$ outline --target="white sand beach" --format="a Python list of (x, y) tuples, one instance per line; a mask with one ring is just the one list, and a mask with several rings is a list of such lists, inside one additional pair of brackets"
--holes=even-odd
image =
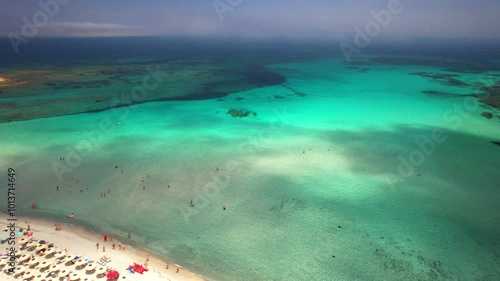
[[(169, 269), (166, 269), (167, 261), (161, 259), (150, 255), (147, 262), (147, 253), (134, 248), (121, 241), (121, 243), (125, 246), (125, 250), (118, 250), (119, 241), (110, 241), (104, 242), (103, 237), (91, 233), (81, 228), (68, 224), (61, 224), (62, 229), (58, 231), (54, 229), (54, 224), (50, 222), (37, 219), (17, 217), (16, 227), (25, 229), (30, 226), (31, 237), (24, 235), (16, 235), (17, 241), (16, 245), (19, 249), (21, 239), (45, 240), (55, 245), (49, 251), (59, 250), (63, 252), (67, 249), (67, 255), (77, 255), (81, 256), (83, 260), (87, 258), (93, 259), (98, 268), (103, 266), (97, 264), (100, 258), (105, 256), (111, 260), (103, 267), (118, 271), (121, 276), (116, 280), (127, 280), (136, 281), (145, 280), (149, 281), (172, 280), (207, 280), (202, 277), (186, 270), (182, 266), (177, 274), (177, 265), (169, 263)], [(20, 267), (33, 273), (35, 277), (30, 280), (43, 280), (34, 278), (39, 275), (46, 276), (40, 268), (42, 262), (54, 264), (56, 259), (36, 256), (35, 251), (27, 252), (28, 256), (33, 253), (40, 264), (31, 270), (27, 264)], [(91, 274), (87, 274), (85, 268), (77, 270), (76, 265), (67, 266), (62, 263), (59, 265), (68, 272), (80, 274), (82, 280), (107, 280), (106, 276), (97, 277), (95, 273)], [(146, 266), (148, 270), (142, 274), (136, 273), (131, 273), (127, 268), (135, 263)], [(8, 224), (6, 214), (0, 214), (0, 229), (4, 229)], [(0, 274), (0, 280), (22, 280), (6, 274), (3, 270)], [(1, 245), (0, 254), (8, 253), (9, 244), (5, 243)], [(9, 236), (9, 231), (0, 231), (0, 239), (5, 239)], [(112, 247), (113, 243), (117, 246), (113, 251)], [(95, 243), (99, 243), (99, 248), (98, 250)], [(102, 250), (105, 245), (105, 252)], [(20, 259), (16, 259), (17, 264)], [(70, 280), (79, 280), (77, 279), (67, 279)]]

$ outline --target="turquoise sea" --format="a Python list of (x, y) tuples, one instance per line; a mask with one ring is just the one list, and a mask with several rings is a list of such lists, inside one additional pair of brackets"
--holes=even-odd
[[(367, 49), (347, 63), (334, 44), (258, 43), (189, 42), (189, 46), (166, 40), (140, 48), (142, 42), (94, 41), (36, 41), (21, 55), (3, 58), (0, 75), (8, 81), (0, 85), (0, 158), (1, 198), (7, 193), (7, 168), (16, 168), (18, 214), (62, 221), (65, 215), (75, 212), (74, 223), (100, 233), (132, 233), (134, 244), (214, 280), (500, 280), (500, 113), (495, 104), (500, 94), (500, 60), (483, 49), (470, 53), (470, 46), (436, 49), (422, 43), (382, 49)], [(147, 89), (142, 86), (149, 68), (162, 70), (160, 79), (149, 78)], [(125, 95), (146, 95), (128, 103)], [(0, 211), (7, 212), (7, 200), (0, 200)], [(32, 202), (37, 202), (39, 209), (29, 209)], [(110, 188), (106, 198), (99, 196)]]

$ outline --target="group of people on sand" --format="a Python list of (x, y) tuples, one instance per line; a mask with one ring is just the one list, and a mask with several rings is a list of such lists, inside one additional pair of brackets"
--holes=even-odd
[[(109, 236), (105, 234), (104, 236), (103, 234), (103, 239), (105, 243), (109, 241), (113, 241), (113, 236), (110, 234)], [(126, 247), (126, 246), (119, 243), (118, 245), (118, 249), (124, 251), (125, 251)], [(116, 249), (116, 245), (114, 242), (112, 245), (112, 249), (114, 250)], [(96, 243), (96, 249), (99, 249), (100, 247), (99, 243)], [(105, 252), (105, 245), (102, 245), (103, 252)], [(128, 236), (129, 240), (131, 238), (131, 234), (129, 233), (128, 232)]]
[[(176, 268), (176, 273), (179, 273), (180, 269), (180, 268), (178, 265)], [(165, 269), (166, 268), (168, 270), (170, 266), (170, 265), (167, 261)], [(149, 259), (149, 254), (148, 257)]]
[(54, 229), (57, 231), (61, 231), (62, 229), (60, 224), (54, 224)]

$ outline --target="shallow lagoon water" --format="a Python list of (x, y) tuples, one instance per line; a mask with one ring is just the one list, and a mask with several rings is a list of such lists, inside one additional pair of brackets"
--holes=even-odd
[[(135, 243), (214, 280), (494, 280), (499, 278), (500, 214), (498, 205), (500, 177), (500, 150), (492, 141), (499, 141), (498, 119), (487, 119), (480, 115), (485, 110), (498, 114), (495, 109), (482, 107), (477, 99), (467, 95), (479, 91), (473, 87), (454, 87), (413, 73), (442, 73), (444, 69), (429, 65), (393, 65), (370, 62), (363, 70), (352, 68), (341, 59), (333, 57), (280, 63), (268, 63), (266, 67), (286, 77), (286, 83), (235, 92), (223, 97), (202, 100), (150, 102), (118, 109), (13, 122), (0, 124), (2, 170), (12, 166), (17, 170), (19, 213), (60, 220), (71, 211), (78, 215), (74, 222), (98, 232), (132, 234)], [(416, 142), (431, 137), (434, 129), (442, 129), (446, 138), (408, 175), (398, 172), (401, 160), (420, 148)], [(249, 110), (257, 114), (235, 119), (225, 112), (232, 108)], [(463, 115), (452, 110), (472, 99), (479, 105)], [(463, 73), (458, 78), (471, 83), (484, 80), (484, 74)], [(69, 169), (59, 182), (53, 166), (65, 165)], [(429, 89), (455, 94), (451, 97), (427, 95), (421, 92)], [(111, 120), (112, 127), (104, 130), (98, 126), (104, 120)], [(30, 202), (37, 202), (39, 209), (29, 210)], [(111, 192), (105, 199), (99, 196), (109, 188)], [(79, 157), (70, 156), (73, 151), (79, 151)], [(3, 212), (6, 206), (2, 199), (0, 207)], [(66, 156), (66, 162), (58, 160), (61, 155)], [(191, 199), (196, 207), (188, 207)]]

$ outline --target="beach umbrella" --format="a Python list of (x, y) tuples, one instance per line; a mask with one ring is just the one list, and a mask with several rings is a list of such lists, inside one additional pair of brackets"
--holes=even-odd
[(87, 264), (87, 265), (85, 269), (87, 273), (92, 273), (96, 268), (96, 264), (94, 263), (91, 263)]
[(51, 265), (50, 264), (49, 271), (51, 273), (57, 272), (61, 270), (61, 267), (59, 265), (55, 264)]
[(69, 280), (73, 281), (82, 279), (80, 277), (77, 273), (72, 273), (68, 276)]
[(65, 254), (61, 252), (56, 254), (53, 256), (57, 259), (64, 257), (65, 257)]
[(27, 254), (24, 254), (19, 257), (19, 262), (23, 262), (29, 259), (31, 257)]
[(81, 259), (77, 261), (75, 265), (77, 269), (81, 267), (84, 267), (87, 263), (85, 260)]
[(41, 245), (41, 246), (36, 248), (36, 251), (39, 252), (45, 250), (49, 249), (47, 248), (49, 247), (45, 244)]
[(102, 267), (98, 267), (100, 268), (97, 268), (96, 273), (97, 276), (104, 275), (106, 272), (107, 271), (106, 268)]
[(16, 267), (15, 271), (14, 272), (15, 276), (14, 274), (15, 277), (20, 275), (24, 273), (25, 271), (26, 270), (22, 267)]
[(72, 259), (67, 259), (65, 262), (65, 266), (72, 266), (82, 258), (80, 257), (74, 256), (76, 257), (70, 258)]
[(33, 258), (29, 261), (28, 266), (30, 267), (34, 267), (39, 264), (39, 262), (37, 258)]
[(57, 254), (57, 251), (53, 250), (50, 250), (49, 252), (45, 254), (45, 258), (48, 259), (54, 258), (54, 255)]
[(119, 277), (119, 275), (118, 271), (114, 270), (111, 271), (106, 275), (107, 279), (111, 279), (111, 280), (115, 279)]
[(35, 275), (35, 273), (31, 271), (27, 272), (23, 275), (23, 277), (21, 278), (25, 279), (29, 279), (34, 277)]
[(19, 253), (28, 253), (28, 249), (26, 247), (20, 246), (18, 250), (16, 251)]
[(16, 253), (16, 258), (19, 262), (20, 261), (19, 259), (24, 255), (31, 256), (31, 253), (25, 251), (19, 250)]
[(50, 265), (51, 264), (47, 261), (42, 261), (39, 266), (40, 269), (45, 269), (49, 267)]
[(34, 248), (35, 246), (36, 248), (37, 242), (33, 241), (30, 242), (26, 244), (26, 249), (29, 250), (29, 249), (33, 250)]
[(59, 273), (60, 276), (68, 276), (66, 275), (70, 274), (70, 272), (69, 268), (63, 268)]
[(59, 259), (58, 263), (64, 263), (73, 257), (70, 255), (67, 256), (65, 255), (60, 258)]

